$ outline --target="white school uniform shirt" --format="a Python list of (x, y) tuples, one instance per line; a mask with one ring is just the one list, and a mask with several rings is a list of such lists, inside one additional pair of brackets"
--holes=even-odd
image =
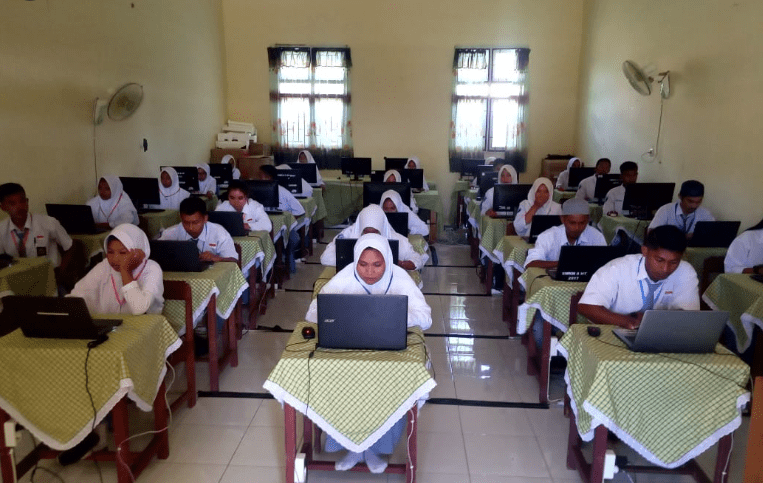
[(279, 205), (278, 209), (282, 211), (288, 211), (296, 217), (306, 214), (304, 208), (290, 191), (279, 185)]
[[(262, 205), (253, 199), (249, 199), (242, 209), (243, 218), (245, 223), (249, 225), (251, 231), (265, 231), (270, 232), (272, 229), (272, 223), (270, 219), (267, 215)], [(217, 206), (215, 211), (236, 212), (235, 208), (227, 200)]]
[(551, 181), (547, 178), (539, 178), (534, 181), (528, 194), (528, 198), (520, 203), (515, 217), (513, 221), (513, 225), (518, 236), (524, 237), (529, 236), (531, 230), (532, 222), (528, 223), (525, 220), (525, 215), (532, 207), (535, 201), (535, 196), (539, 186), (544, 185), (550, 194), (548, 201), (536, 211), (535, 215), (561, 215), (562, 211), (561, 205), (553, 201), (553, 191)]
[[(481, 205), (481, 214), (485, 215), (487, 211), (493, 209), (494, 201), (494, 187), (492, 187), (486, 191), (483, 199)], [(507, 164), (502, 166), (498, 172), (498, 180), (496, 184), (504, 184), (500, 182), (501, 175), (504, 170), (508, 171), (511, 176), (512, 181), (508, 184), (518, 184), (518, 176), (516, 171), (514, 167)]]
[(683, 213), (680, 207), (680, 201), (667, 204), (659, 208), (656, 213), (648, 228), (650, 230), (663, 225), (673, 225), (677, 227), (684, 233), (693, 233), (697, 221), (715, 221), (715, 219), (709, 211), (701, 206), (697, 208), (694, 212), (688, 215), (684, 223)]
[(48, 258), (55, 268), (60, 265), (59, 244), (65, 251), (71, 248), (72, 240), (66, 231), (56, 219), (46, 215), (29, 213), (23, 227), (16, 227), (9, 217), (0, 222), (0, 252), (16, 257), (20, 256), (18, 250), (21, 242), (13, 230), (23, 232), (28, 229), (24, 244), (27, 257), (36, 257), (43, 256)]
[(160, 203), (157, 205), (152, 205), (149, 207), (156, 209), (175, 210), (179, 210), (179, 206), (182, 201), (190, 196), (190, 193), (186, 190), (181, 188), (179, 182), (179, 178), (175, 169), (171, 167), (166, 167), (161, 170), (170, 176), (171, 182), (170, 187), (164, 187), (161, 183), (161, 172), (159, 179), (159, 195)]
[(387, 190), (382, 195), (380, 203), (380, 207), (384, 204), (385, 200), (390, 199), (394, 204), (398, 212), (403, 212), (408, 213), (408, 229), (410, 235), (417, 234), (423, 236), (429, 235), (429, 228), (426, 223), (410, 210), (410, 209), (402, 200), (402, 198), (398, 192), (394, 190)]
[(210, 171), (210, 166), (206, 163), (201, 163), (196, 165), (196, 169), (201, 169), (205, 171), (207, 175), (204, 181), (199, 180), (199, 193), (206, 194), (207, 192), (211, 192), (216, 195), (217, 193), (217, 182), (215, 178), (211, 176)]
[[(238, 259), (238, 255), (235, 249), (234, 241), (228, 232), (220, 225), (208, 221), (197, 240), (197, 246), (200, 252), (204, 252), (208, 251), (220, 257)], [(165, 230), (159, 238), (161, 240), (173, 240), (182, 241), (191, 240), (192, 238), (186, 231), (180, 223)]]
[(603, 214), (605, 215), (611, 212), (617, 212), (618, 215), (622, 215), (624, 197), (626, 189), (624, 185), (620, 185), (608, 191), (605, 198), (605, 202), (603, 206)]
[(593, 175), (580, 181), (576, 195), (576, 198), (583, 199), (587, 201), (593, 199), (595, 195), (596, 181), (596, 175)]
[[(601, 306), (613, 312), (624, 315), (641, 311), (650, 289), (646, 282), (654, 283), (648, 276), (645, 267), (645, 260), (642, 254), (634, 254), (613, 260), (597, 270), (588, 283), (579, 303)], [(655, 293), (654, 310), (699, 310), (698, 277), (692, 266), (687, 261), (681, 261), (677, 269), (659, 285)]]
[(756, 230), (748, 230), (739, 235), (730, 245), (724, 261), (724, 269), (726, 273), (741, 273), (746, 268), (750, 268), (763, 263), (763, 228)]
[[(528, 251), (525, 266), (526, 268), (532, 261), (558, 261), (562, 246), (570, 245), (567, 239), (566, 232), (564, 224), (550, 228), (539, 235), (533, 248)], [(574, 246), (606, 246), (607, 244), (603, 235), (589, 224), (574, 243)]]
[(107, 175), (100, 177), (108, 182), (111, 192), (111, 196), (108, 200), (104, 200), (98, 195), (88, 201), (86, 204), (91, 207), (95, 223), (108, 223), (113, 228), (121, 224), (127, 223), (138, 225), (139, 221), (137, 211), (129, 195), (123, 191), (122, 184), (119, 177)]

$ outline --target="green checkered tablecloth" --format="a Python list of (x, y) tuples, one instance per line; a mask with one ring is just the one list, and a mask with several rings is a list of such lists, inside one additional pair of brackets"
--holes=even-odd
[(634, 237), (639, 244), (643, 244), (646, 230), (650, 223), (650, 220), (639, 220), (634, 218), (630, 218), (622, 216), (602, 216), (598, 222), (607, 243), (611, 243), (618, 229), (622, 228), (630, 236)]
[(560, 341), (560, 349), (569, 362), (565, 378), (582, 440), (591, 441), (596, 426), (603, 425), (652, 463), (667, 468), (677, 468), (709, 448), (722, 437), (734, 431), (741, 424), (741, 408), (751, 397), (745, 389), (750, 372), (748, 365), (718, 344), (715, 354), (652, 354), (630, 352), (611, 332), (612, 326), (601, 326), (601, 335), (596, 338), (587, 335), (586, 326), (572, 326)]
[(408, 239), (411, 244), (416, 252), (423, 255), (427, 253), (429, 247), (427, 241), (420, 235), (414, 234), (408, 236)]
[(685, 251), (682, 259), (690, 263), (700, 277), (701, 278), (703, 271), (703, 266), (706, 259), (711, 257), (718, 256), (725, 257), (728, 248), (718, 247), (703, 248), (697, 247), (687, 247), (686, 251)]
[[(530, 328), (536, 311), (540, 311), (541, 317), (561, 331), (567, 331), (569, 327), (570, 298), (578, 292), (584, 291), (587, 284), (583, 282), (562, 282), (551, 279), (543, 268), (533, 267), (527, 269), (522, 275), (523, 284), (526, 289), (526, 295), (525, 302), (518, 309), (517, 333), (523, 334)], [(588, 320), (578, 314), (576, 323), (584, 323)]]
[(482, 216), (480, 220), (480, 232), (479, 230), (480, 240), (479, 247), (481, 254), (488, 257), (494, 262), (500, 261), (493, 252), (506, 235), (507, 224), (511, 221), (499, 218), (492, 218), (488, 216)]
[(458, 180), (454, 185), (453, 189), (451, 193), (449, 216), (448, 219), (450, 224), (454, 226), (456, 219), (456, 211), (458, 208), (458, 198), (459, 194), (466, 197), (467, 193), (466, 193), (470, 188), (470, 182), (467, 180)]
[(430, 187), (429, 191), (414, 194), (414, 198), (419, 208), (427, 209), (436, 213), (437, 215), (437, 234), (442, 233), (444, 224), (444, 209), (438, 192)]
[(327, 214), (326, 205), (324, 199), (324, 194), (322, 188), (313, 188), (313, 197), (316, 203), (317, 207), (314, 215), (312, 221), (314, 222), (322, 220), (326, 218)]
[(468, 220), (471, 225), (479, 229), (479, 221), (482, 217), (481, 212), (481, 203), (474, 198), (478, 192), (470, 190), (467, 195), (471, 197), (467, 203), (467, 210)]
[(87, 255), (89, 259), (99, 254), (103, 253), (103, 245), (110, 232), (109, 231), (97, 234), (82, 234), (70, 235), (72, 239), (80, 240), (84, 244)]
[(493, 251), (494, 255), (504, 268), (507, 279), (507, 283), (511, 286), (513, 279), (513, 272), (515, 268), (521, 273), (525, 272), (524, 265), (528, 250), (534, 246), (518, 236), (504, 236)]
[(259, 262), (259, 266), (263, 268), (261, 272), (264, 278), (267, 273), (271, 269), (276, 257), (276, 250), (268, 232), (264, 231), (251, 231), (248, 236), (242, 237), (233, 237), (234, 242), (240, 245), (242, 250), (241, 258), (242, 272), (247, 273), (255, 264)]
[(218, 205), (219, 201), (218, 197), (214, 194), (212, 198), (208, 198), (205, 196), (201, 197), (205, 202), (207, 209), (208, 212), (214, 211)]
[[(336, 267), (332, 266), (326, 266), (314, 283), (313, 293), (312, 298), (315, 299), (325, 285), (336, 273)], [(415, 270), (407, 271), (417, 287), (421, 287), (423, 283), (419, 272)]]
[[(0, 407), (46, 445), (57, 450), (70, 449), (91, 432), (93, 421), (93, 412), (85, 384), (86, 340), (72, 340), (25, 338), (20, 329), (0, 338)], [(97, 412), (96, 425), (125, 395), (136, 402), (141, 411), (150, 411), (165, 373), (165, 359), (182, 345), (176, 333), (161, 315), (132, 316), (122, 314), (101, 316), (122, 319), (123, 324), (110, 334), (107, 341), (90, 352), (87, 368), (88, 385)]]
[(590, 222), (594, 225), (598, 224), (602, 217), (603, 210), (603, 206), (599, 205), (595, 203), (589, 203), (589, 208)]
[(327, 213), (325, 223), (326, 226), (332, 226), (343, 222), (346, 218), (362, 209), (363, 181), (350, 181), (345, 178), (341, 180), (323, 178), (326, 188), (324, 191), (324, 200)]
[(176, 210), (165, 210), (158, 212), (145, 213), (139, 215), (139, 226), (146, 234), (150, 241), (151, 240), (158, 238), (161, 232), (165, 229), (178, 224), (181, 222), (179, 212)]
[(36, 257), (34, 258), (23, 258), (15, 259), (12, 265), (0, 270), (0, 296), (7, 295), (9, 291), (16, 295), (57, 296), (57, 288), (53, 265), (46, 257)]
[(382, 436), (416, 404), (423, 400), (437, 384), (426, 369), (426, 354), (422, 332), (417, 328), (409, 329), (408, 348), (403, 351), (369, 351), (315, 350), (315, 339), (306, 341), (301, 336), (302, 327), (316, 325), (302, 322), (296, 326), (279, 361), (263, 385), (279, 402), (288, 404), (304, 414), (349, 451), (361, 452), (367, 449)]
[(281, 236), (285, 236), (284, 245), (288, 242), (287, 230), (290, 231), (297, 225), (297, 220), (291, 212), (283, 211), (277, 214), (271, 213), (268, 214), (272, 224), (273, 239), (274, 243), (278, 241)]
[(299, 202), (305, 210), (305, 217), (312, 219), (316, 213), (317, 209), (317, 200), (313, 197), (308, 197), (306, 198), (298, 198)]
[(576, 195), (576, 191), (561, 191), (557, 189), (554, 189), (553, 197), (553, 201), (559, 203), (563, 200), (569, 199), (575, 197)]
[(752, 340), (752, 336), (755, 324), (763, 330), (763, 284), (750, 278), (749, 274), (726, 273), (718, 275), (702, 296), (702, 299), (714, 310), (721, 310), (730, 312), (729, 325), (735, 334), (738, 352), (743, 352), (748, 349)]
[[(243, 292), (247, 289), (248, 285), (236, 263), (230, 262), (217, 262), (202, 272), (163, 272), (163, 280), (184, 281), (191, 285), (194, 325), (200, 319), (212, 296), (216, 295), (216, 313), (224, 319), (228, 318), (235, 307), (236, 302)], [(167, 300), (164, 307), (163, 314), (178, 333), (183, 333), (185, 328), (185, 305), (183, 301), (177, 300)]]

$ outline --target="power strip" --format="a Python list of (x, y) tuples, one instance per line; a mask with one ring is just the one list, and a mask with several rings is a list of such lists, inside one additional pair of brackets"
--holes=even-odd
[(608, 480), (613, 479), (615, 474), (620, 470), (616, 465), (616, 455), (614, 451), (608, 448), (605, 453), (604, 467), (603, 472), (603, 479)]
[(12, 448), (17, 446), (16, 429), (16, 422), (13, 420), (9, 420), (4, 423), (4, 435), (5, 443), (6, 447)]

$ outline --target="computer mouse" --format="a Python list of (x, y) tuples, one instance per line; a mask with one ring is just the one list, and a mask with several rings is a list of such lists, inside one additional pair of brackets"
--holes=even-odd
[(308, 340), (313, 339), (314, 339), (316, 335), (315, 330), (313, 327), (303, 327), (301, 333), (304, 339)]
[(589, 336), (596, 337), (600, 336), (601, 332), (601, 328), (594, 326), (590, 326), (586, 328)]

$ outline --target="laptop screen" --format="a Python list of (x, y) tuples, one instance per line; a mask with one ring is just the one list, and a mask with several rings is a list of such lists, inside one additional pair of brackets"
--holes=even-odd
[(390, 213), (385, 213), (389, 223), (394, 230), (399, 234), (404, 236), (408, 236), (409, 230), (408, 223), (408, 219), (409, 213), (405, 212), (388, 212)]
[[(336, 258), (336, 271), (338, 272), (354, 261), (354, 247), (357, 240), (356, 238), (343, 238), (335, 240)], [(393, 258), (393, 263), (397, 265), (399, 253), (399, 244), (397, 240), (388, 240), (391, 250)]]
[(317, 297), (318, 327), (317, 335), (318, 339), (317, 347), (328, 349), (373, 350), (404, 350), (407, 346), (407, 315), (408, 297), (404, 295), (393, 295), (319, 294)]
[[(198, 169), (194, 166), (171, 166), (177, 171), (180, 187), (190, 192), (199, 192)], [(162, 169), (167, 166), (161, 166)]]
[(124, 190), (129, 196), (136, 207), (144, 206), (149, 204), (156, 205), (160, 204), (159, 189), (159, 182), (157, 178), (139, 177), (120, 177)]
[(302, 178), (300, 172), (293, 170), (279, 170), (276, 174), (276, 179), (279, 185), (285, 188), (293, 194), (302, 194)]
[(392, 170), (396, 170), (400, 171), (404, 170), (407, 163), (407, 158), (395, 158), (385, 157), (385, 171)]
[(252, 180), (246, 180), (245, 183), (248, 189), (249, 197), (261, 204), (267, 209), (277, 209), (280, 205), (279, 200), (278, 185), (278, 181)]
[(215, 178), (219, 189), (220, 188), (227, 188), (229, 183), (233, 178), (232, 174), (233, 166), (230, 164), (220, 164), (215, 163), (209, 164), (210, 170), (210, 175)]
[(493, 209), (498, 212), (515, 212), (520, 203), (527, 198), (532, 185), (528, 184), (497, 184), (494, 186), (493, 203)]
[(306, 163), (298, 163), (288, 163), (292, 170), (298, 171), (302, 176), (302, 178), (310, 184), (313, 185), (317, 184), (317, 169), (316, 164)]
[(410, 206), (411, 188), (409, 183), (383, 183), (365, 182), (363, 185), (363, 207), (367, 206), (370, 204), (379, 204), (383, 193), (388, 190), (393, 190), (399, 193), (404, 203), (408, 206)]

